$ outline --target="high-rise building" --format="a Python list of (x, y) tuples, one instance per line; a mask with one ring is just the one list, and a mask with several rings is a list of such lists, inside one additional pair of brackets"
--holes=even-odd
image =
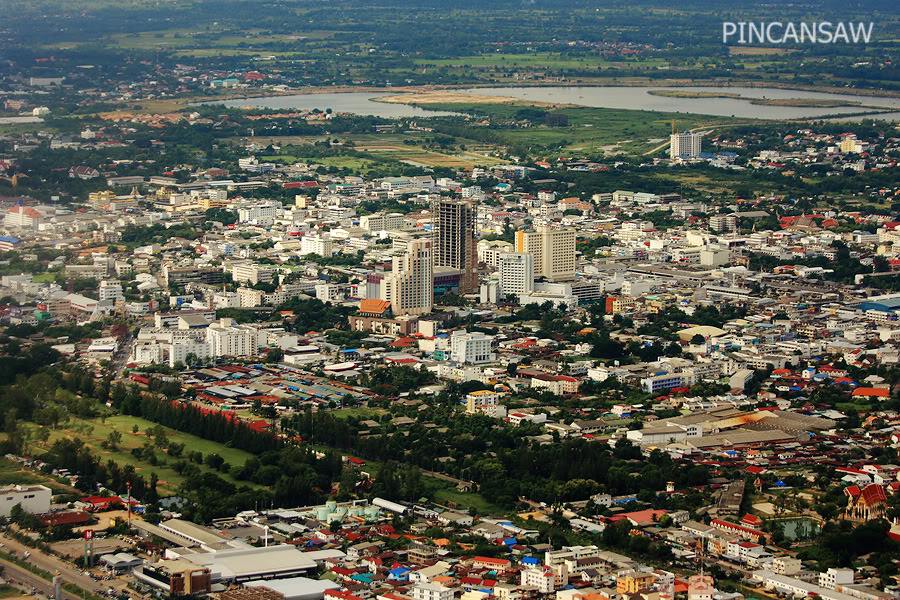
[(410, 242), (404, 255), (394, 257), (391, 274), (385, 277), (380, 286), (381, 298), (391, 303), (392, 312), (396, 315), (418, 315), (431, 313), (434, 293), (432, 244), (430, 240), (418, 239)]
[(576, 262), (575, 247), (576, 235), (573, 228), (552, 228), (540, 225), (534, 232), (516, 231), (515, 246), (516, 253), (526, 253), (532, 256), (535, 276), (540, 276), (550, 281), (566, 281), (575, 279)]
[(701, 152), (701, 144), (702, 134), (686, 131), (682, 133), (673, 133), (670, 137), (670, 159), (685, 158), (694, 158), (699, 156)]
[(720, 215), (720, 214), (711, 216), (709, 220), (709, 227), (712, 231), (728, 233), (736, 232), (738, 224), (737, 216), (733, 214)]
[(315, 254), (327, 258), (332, 256), (333, 252), (333, 243), (330, 238), (314, 234), (306, 234), (301, 241), (301, 255)]
[(122, 286), (118, 281), (112, 280), (104, 280), (100, 282), (98, 293), (98, 297), (100, 301), (104, 301), (108, 300), (115, 301), (124, 297)]
[(433, 230), (434, 267), (448, 267), (462, 271), (460, 282), (460, 294), (476, 292), (478, 285), (478, 279), (476, 270), (477, 258), (477, 249), (475, 239), (476, 206), (472, 200), (459, 200), (444, 198), (438, 198), (433, 207)]
[(534, 288), (534, 262), (532, 254), (522, 253), (503, 253), (500, 257), (499, 265), (500, 279), (500, 295), (505, 297), (532, 292)]

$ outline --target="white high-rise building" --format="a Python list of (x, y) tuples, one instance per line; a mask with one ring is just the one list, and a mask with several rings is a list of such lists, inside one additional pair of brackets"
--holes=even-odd
[(271, 226), (282, 209), (280, 202), (270, 200), (266, 200), (238, 208), (238, 221), (242, 223), (247, 223), (262, 226)]
[(451, 353), (451, 360), (461, 364), (481, 364), (495, 361), (495, 355), (492, 351), (492, 345), (493, 337), (480, 332), (473, 332), (469, 333), (464, 330), (457, 330), (452, 333), (450, 341)]
[(702, 134), (686, 131), (682, 133), (673, 133), (670, 137), (670, 158), (673, 159), (695, 158), (699, 156), (701, 152), (701, 144)]
[(500, 257), (499, 265), (500, 281), (500, 296), (509, 296), (532, 292), (534, 288), (534, 260), (532, 254), (522, 253), (503, 253)]
[(430, 240), (418, 239), (410, 241), (404, 255), (393, 257), (392, 273), (385, 277), (380, 287), (382, 299), (390, 302), (394, 315), (418, 315), (430, 313), (433, 306), (434, 282), (433, 278), (432, 245)]
[(309, 234), (302, 237), (300, 255), (314, 254), (324, 257), (331, 257), (333, 253), (333, 244), (332, 239), (317, 235)]
[(550, 281), (567, 281), (575, 279), (576, 263), (576, 256), (575, 252), (576, 234), (574, 228), (552, 228), (540, 225), (534, 232), (517, 231), (515, 238), (515, 249), (517, 253), (527, 253), (533, 257), (533, 267), (535, 276), (540, 276)]
[(275, 268), (267, 265), (261, 265), (250, 262), (237, 262), (232, 265), (232, 280), (236, 283), (247, 283), (254, 285), (260, 282), (266, 283), (270, 283), (274, 280), (275, 272)]
[(98, 297), (99, 301), (104, 301), (108, 300), (115, 301), (124, 298), (123, 290), (121, 285), (118, 281), (110, 280), (104, 280), (100, 282), (98, 290)]
[(237, 324), (233, 319), (223, 318), (209, 326), (206, 331), (206, 340), (209, 345), (210, 353), (212, 357), (241, 356), (252, 356), (258, 353), (257, 341), (257, 331), (253, 328)]

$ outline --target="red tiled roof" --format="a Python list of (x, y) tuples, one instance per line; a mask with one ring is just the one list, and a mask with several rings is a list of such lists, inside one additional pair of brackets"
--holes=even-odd
[(885, 490), (881, 485), (875, 484), (869, 484), (862, 491), (862, 501), (868, 505), (880, 504), (887, 501)]
[(370, 314), (384, 314), (389, 309), (391, 305), (389, 301), (374, 299), (364, 299), (360, 301), (359, 312)]
[(860, 387), (853, 390), (852, 396), (857, 397), (872, 397), (885, 398), (889, 397), (889, 390), (885, 388), (864, 387)]

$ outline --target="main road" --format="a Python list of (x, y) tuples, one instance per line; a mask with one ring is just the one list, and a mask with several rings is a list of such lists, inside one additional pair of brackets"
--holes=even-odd
[[(16, 556), (23, 557), (25, 552), (29, 552), (28, 562), (41, 569), (51, 574), (60, 573), (64, 582), (72, 584), (86, 591), (99, 596), (105, 595), (109, 587), (121, 587), (109, 585), (118, 583), (114, 581), (109, 582), (105, 585), (86, 575), (74, 565), (54, 556), (49, 555), (38, 549), (29, 547), (14, 539), (4, 534), (0, 534), (0, 541), (9, 552), (14, 552)], [(10, 571), (27, 573), (33, 580), (35, 578), (44, 583), (44, 587), (33, 584), (41, 590), (53, 588), (51, 583), (23, 568), (8, 561), (3, 561)], [(73, 600), (81, 597), (76, 594), (68, 594)]]

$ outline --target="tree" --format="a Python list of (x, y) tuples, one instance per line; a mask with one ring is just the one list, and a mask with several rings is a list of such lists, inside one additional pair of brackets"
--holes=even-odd
[(223, 457), (216, 453), (212, 453), (207, 455), (205, 459), (205, 463), (210, 467), (216, 470), (220, 470), (223, 466), (225, 462)]
[(121, 442), (123, 437), (121, 433), (117, 430), (112, 430), (108, 435), (104, 443), (104, 447), (112, 450), (116, 450)]

